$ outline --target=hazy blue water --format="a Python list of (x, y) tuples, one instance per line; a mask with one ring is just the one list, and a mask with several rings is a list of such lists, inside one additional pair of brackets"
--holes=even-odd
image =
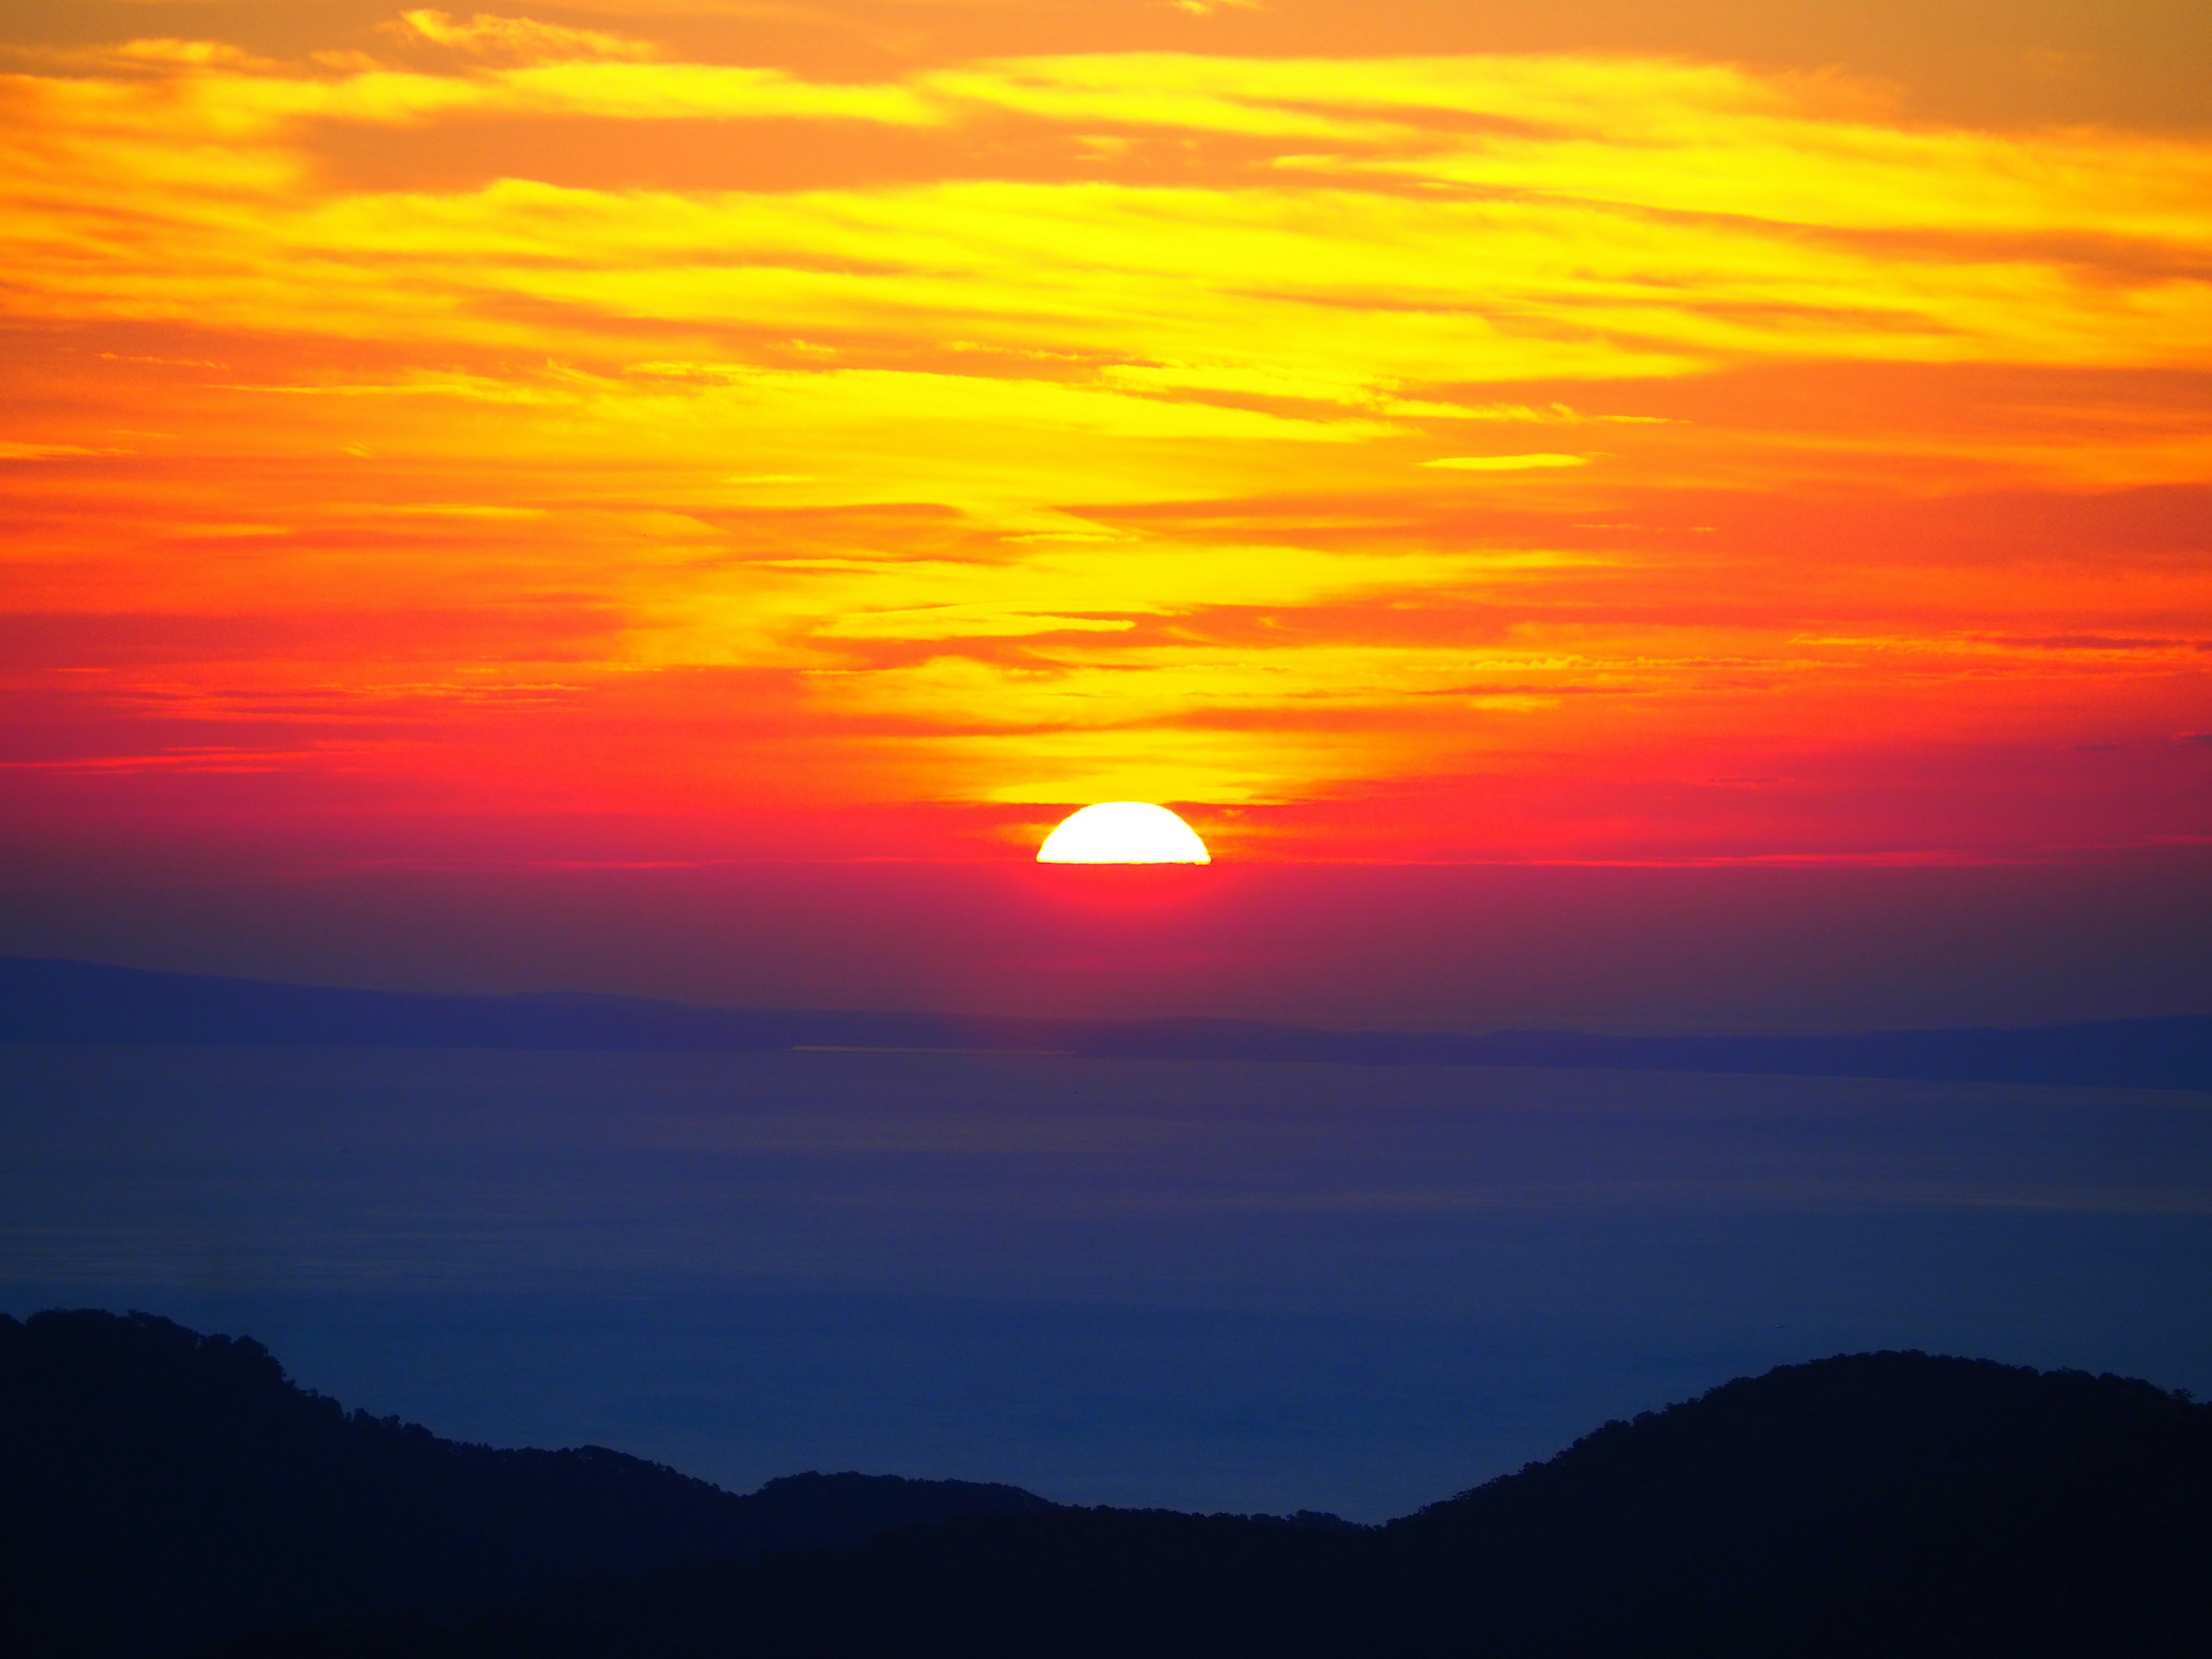
[(1869, 1346), (1904, 1346), (2132, 1373), (2212, 1392), (2212, 1097), (2124, 1091), (1552, 1072), (1085, 1061), (1033, 1056), (823, 1054), (746, 1056), (0, 1048), (0, 1307), (134, 1306), (264, 1339), (307, 1385), (464, 1437), (505, 1443), (611, 1443), (739, 1487), (806, 1467), (1009, 1479), (1061, 1499), (1388, 1515), (1543, 1455), (1591, 1426), (1775, 1363)]

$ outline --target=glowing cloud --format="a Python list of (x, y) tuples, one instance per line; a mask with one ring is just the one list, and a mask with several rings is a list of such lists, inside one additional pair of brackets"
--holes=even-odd
[[(1241, 854), (1372, 857), (2020, 856), (2192, 834), (2206, 750), (2171, 741), (2212, 703), (2212, 584), (2200, 532), (2212, 480), (2212, 142), (2108, 127), (1979, 129), (1906, 119), (1850, 82), (1630, 55), (1242, 56), (1153, 51), (973, 56), (886, 76), (869, 58), (743, 62), (528, 17), (419, 10), (297, 62), (260, 40), (24, 48), (1, 82), (1, 497), (13, 532), (0, 570), (21, 635), (0, 681), (24, 745), (7, 778), (25, 812), (116, 819), (131, 779), (168, 780), (133, 822), (230, 821), (241, 754), (305, 838), (374, 816), (410, 847), (485, 812), (629, 823), (639, 847), (701, 823), (732, 845), (815, 849), (827, 824), (920, 813), (933, 854), (1009, 854), (1040, 804), (1139, 792), (1236, 808)], [(653, 8), (594, 8), (651, 31)]]
[(1437, 458), (1420, 463), (1426, 467), (1470, 471), (1513, 471), (1583, 466), (1588, 462), (1587, 456), (1553, 453), (1531, 453), (1517, 454)]

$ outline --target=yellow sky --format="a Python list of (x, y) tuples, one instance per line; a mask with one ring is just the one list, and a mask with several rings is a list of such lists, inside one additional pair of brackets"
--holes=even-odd
[[(2212, 476), (2212, 142), (2150, 57), (2095, 50), (2102, 13), (2056, 11), (1978, 60), (1954, 37), (1865, 10), (1839, 63), (1811, 11), (1789, 29), (1687, 9), (1664, 40), (1622, 10), (1576, 6), (1479, 38), (1419, 8), (1371, 33), (1346, 8), (574, 6), (514, 15), (245, 4), (99, 6), (15, 37), (0, 80), (7, 611), (46, 629), (5, 684), (27, 731), (17, 787), (258, 769), (328, 808), (374, 785), (384, 809), (434, 816), (476, 800), (744, 819), (750, 811), (1001, 807), (1006, 837), (1051, 805), (1128, 795), (1245, 813), (1250, 847), (1333, 856), (1995, 853), (2197, 834), (2212, 603), (2203, 507)], [(1298, 829), (1297, 807), (1413, 790), (1399, 835)], [(2121, 753), (2141, 763), (2085, 805), (2079, 757)], [(2193, 13), (2136, 7), (2139, 34), (2194, 46)]]

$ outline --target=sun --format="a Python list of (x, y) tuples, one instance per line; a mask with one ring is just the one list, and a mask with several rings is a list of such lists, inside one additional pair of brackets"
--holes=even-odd
[(1210, 864), (1210, 855), (1200, 837), (1174, 812), (1158, 805), (1138, 802), (1108, 802), (1084, 807), (1060, 823), (1045, 840), (1037, 854), (1038, 862), (1096, 864)]

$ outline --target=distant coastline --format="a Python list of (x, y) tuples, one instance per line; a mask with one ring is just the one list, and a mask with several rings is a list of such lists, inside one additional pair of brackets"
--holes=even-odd
[(1656, 1072), (1848, 1077), (2212, 1091), (2212, 1017), (2158, 1018), (2027, 1027), (1886, 1030), (1841, 1035), (1618, 1036), (1537, 1030), (1482, 1034), (1335, 1030), (1237, 1019), (1084, 1020), (884, 1012), (727, 1009), (636, 998), (568, 994), (493, 996), (371, 991), (158, 972), (99, 963), (0, 957), (0, 1042), (723, 1052), (814, 1051), (1006, 1052), (1100, 1058), (1352, 1064), (1527, 1066)]

